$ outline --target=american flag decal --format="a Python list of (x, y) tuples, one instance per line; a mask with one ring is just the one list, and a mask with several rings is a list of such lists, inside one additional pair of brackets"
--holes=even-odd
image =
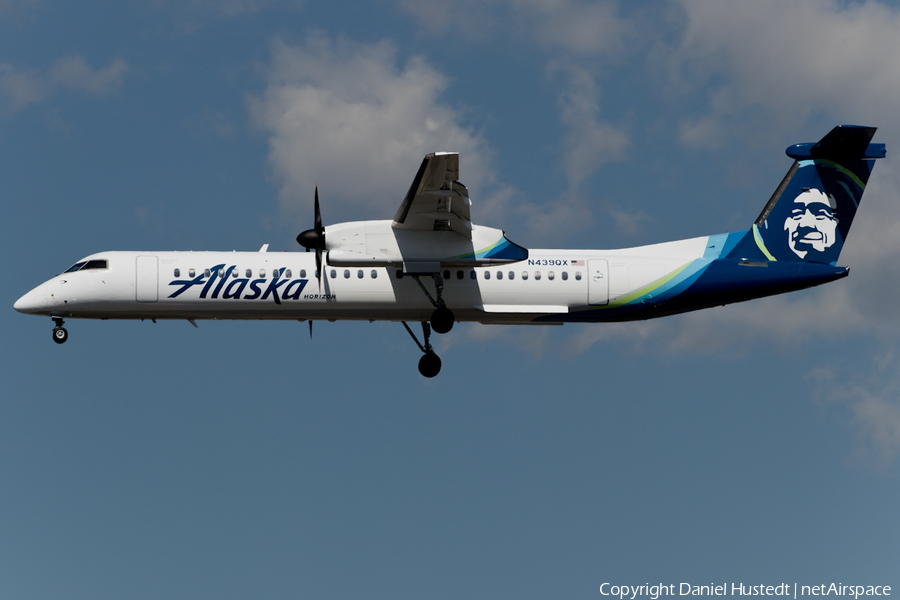
[(572, 266), (584, 266), (584, 261), (582, 260), (572, 260), (571, 263)]

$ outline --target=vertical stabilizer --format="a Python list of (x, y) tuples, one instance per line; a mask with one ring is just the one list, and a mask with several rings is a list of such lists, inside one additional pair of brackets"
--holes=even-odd
[(884, 144), (870, 144), (876, 128), (844, 125), (836, 127), (817, 143), (801, 144), (789, 147), (786, 152), (795, 162), (767, 204), (749, 232), (730, 254), (734, 258), (754, 258), (771, 261), (804, 261), (835, 265), (854, 218), (876, 159), (886, 156)]

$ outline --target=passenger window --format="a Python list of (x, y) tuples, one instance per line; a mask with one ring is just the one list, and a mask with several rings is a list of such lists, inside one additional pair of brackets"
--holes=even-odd
[(515, 275), (513, 271), (509, 271), (508, 274), (508, 278), (511, 280), (513, 280)]
[(291, 279), (292, 277), (292, 273), (290, 269), (287, 269), (284, 274), (284, 275), (287, 279)]
[(549, 271), (548, 274), (548, 280), (554, 280), (555, 278), (555, 274), (553, 271)]
[(377, 277), (377, 270), (373, 269), (372, 268), (370, 275), (372, 279), (376, 279)]
[(332, 279), (335, 279), (337, 276), (336, 271), (335, 269), (331, 269), (330, 275)]
[(444, 270), (443, 273), (443, 278), (446, 279), (450, 279), (451, 275), (451, 274), (450, 270)]
[(362, 279), (364, 276), (364, 271), (361, 269), (359, 270), (357, 275), (359, 279)]
[(484, 277), (487, 281), (488, 280), (491, 278), (491, 274), (490, 271), (485, 271), (484, 273)]
[(266, 273), (265, 269), (260, 269), (259, 271), (259, 275), (261, 278), (265, 278), (266, 277)]
[(65, 273), (69, 273), (77, 271), (81, 269), (85, 264), (84, 260), (83, 262), (79, 262), (75, 264), (65, 271)]
[(245, 277), (247, 278), (251, 278), (252, 276), (252, 270), (248, 268), (245, 272)]
[(456, 273), (456, 277), (458, 280), (462, 280), (464, 278), (464, 274), (462, 270), (457, 270)]
[(272, 276), (273, 274), (273, 278), (278, 279), (280, 275), (280, 274), (278, 269), (273, 269)]
[(523, 271), (521, 275), (521, 276), (523, 280), (527, 280), (528, 278), (528, 273), (527, 271)]
[(235, 278), (238, 276), (238, 269), (234, 268), (231, 272), (232, 277)]
[(503, 275), (502, 271), (498, 271), (497, 274), (497, 278), (498, 280), (502, 280), (503, 279)]
[(561, 275), (562, 280), (566, 281), (567, 279), (568, 281), (568, 273), (564, 271)]
[(577, 271), (575, 274), (575, 278), (576, 280), (580, 280), (582, 279), (582, 275), (580, 271)]
[(540, 271), (536, 271), (534, 276), (535, 280), (540, 280), (541, 278), (541, 273)]
[(345, 269), (344, 272), (344, 277), (345, 279), (350, 277), (350, 271), (349, 269)]
[(180, 277), (180, 270), (179, 268), (175, 268), (174, 271), (174, 277)]
[(470, 272), (470, 279), (475, 280), (477, 279), (476, 271), (472, 270)]
[(307, 277), (305, 269), (301, 269), (300, 273), (299, 275), (301, 279), (305, 279)]
[(211, 275), (211, 273), (209, 269), (205, 269), (204, 272), (205, 277), (209, 278)]
[(396, 272), (396, 277), (397, 279), (401, 279), (403, 278), (403, 274), (402, 269), (397, 269)]
[(193, 278), (194, 276), (195, 278), (195, 269), (191, 268), (190, 270), (189, 268), (189, 277)]

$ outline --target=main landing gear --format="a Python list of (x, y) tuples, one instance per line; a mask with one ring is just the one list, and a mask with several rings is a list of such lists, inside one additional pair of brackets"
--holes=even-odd
[(435, 377), (441, 370), (441, 361), (434, 351), (430, 343), (430, 337), (432, 329), (436, 332), (442, 334), (449, 332), (452, 328), (455, 320), (454, 314), (446, 305), (442, 297), (443, 287), (443, 278), (440, 272), (432, 273), (436, 294), (436, 299), (432, 297), (428, 290), (421, 282), (418, 273), (410, 274), (435, 308), (431, 316), (430, 322), (422, 321), (424, 344), (420, 343), (413, 332), (405, 321), (402, 323), (423, 353), (418, 364), (418, 368), (421, 374), (428, 378)]
[(442, 298), (443, 286), (443, 279), (441, 273), (433, 273), (436, 295), (436, 301), (421, 282), (417, 274), (411, 275), (435, 308), (432, 314), (431, 321), (431, 326), (435, 332), (442, 334), (449, 332), (453, 326), (455, 318), (451, 310), (447, 308)]
[(440, 372), (441, 366), (441, 360), (435, 353), (430, 343), (431, 327), (427, 321), (422, 322), (424, 345), (418, 341), (418, 339), (405, 321), (402, 323), (423, 353), (418, 364), (418, 368), (421, 374), (427, 378), (431, 378), (435, 376)]
[(67, 330), (63, 327), (64, 323), (63, 318), (59, 317), (52, 317), (55, 324), (52, 332), (53, 340), (58, 344), (62, 344), (66, 342), (68, 338)]

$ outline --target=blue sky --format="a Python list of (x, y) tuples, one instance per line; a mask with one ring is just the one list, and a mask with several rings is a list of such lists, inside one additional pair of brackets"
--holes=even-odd
[[(0, 378), (0, 598), (597, 598), (600, 583), (831, 583), (900, 586), (900, 378), (898, 173), (891, 153), (899, 146), (900, 8), (894, 3), (814, 0), (591, 2), (560, 0), (314, 2), (266, 0), (92, 2), (87, 6), (36, 0), (0, 0), (0, 229), (5, 257)], [(806, 292), (643, 323), (540, 328), (461, 325), (436, 343), (445, 367), (438, 378), (426, 381), (415, 371), (419, 352), (399, 323), (317, 323), (312, 342), (303, 323), (67, 322), (71, 340), (61, 347), (50, 340), (51, 322), (12, 311), (16, 298), (85, 255), (102, 250), (297, 250), (294, 236), (311, 225), (313, 187), (319, 185), (324, 222), (392, 217), (425, 152), (459, 150), (474, 221), (503, 229), (525, 247), (614, 248), (744, 229), (753, 221), (791, 164), (784, 147), (817, 140), (839, 122), (872, 125), (890, 157), (877, 165), (840, 262), (852, 267), (849, 278)]]

